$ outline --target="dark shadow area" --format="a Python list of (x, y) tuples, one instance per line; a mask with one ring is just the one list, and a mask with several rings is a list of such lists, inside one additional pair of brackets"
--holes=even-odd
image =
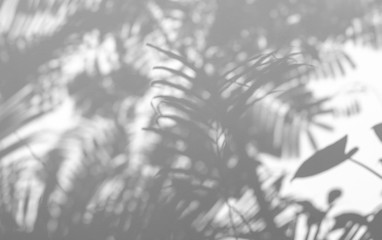
[[(338, 126), (367, 112), (379, 113), (382, 105), (371, 106), (364, 103), (369, 96), (361, 80), (357, 86), (349, 77), (364, 60), (354, 54), (354, 49), (371, 50), (377, 55), (382, 41), (382, 2), (377, 0), (76, 0), (65, 0), (0, 0), (0, 240), (219, 240), (380, 240), (382, 236), (381, 186), (382, 174), (378, 149), (364, 149), (362, 144), (358, 145), (350, 133), (339, 137)], [(356, 127), (368, 130), (379, 145), (382, 140), (382, 125), (359, 122)], [(379, 159), (365, 159), (358, 152), (374, 152)], [(372, 199), (362, 193), (362, 188), (378, 195)], [(358, 186), (352, 189), (350, 178), (359, 180)], [(358, 200), (353, 202), (346, 200), (356, 195)], [(371, 207), (363, 211), (361, 202)]]

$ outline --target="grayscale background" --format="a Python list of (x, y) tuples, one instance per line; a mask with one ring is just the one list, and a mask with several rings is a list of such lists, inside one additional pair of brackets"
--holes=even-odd
[(382, 1), (378, 0), (0, 0), (0, 240), (381, 240), (382, 234)]

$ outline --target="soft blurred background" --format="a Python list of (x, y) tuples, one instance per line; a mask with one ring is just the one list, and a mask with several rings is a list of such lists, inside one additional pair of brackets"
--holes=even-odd
[[(107, 240), (134, 239), (146, 240), (219, 239), (293, 240), (368, 239), (379, 240), (382, 236), (381, 185), (382, 133), (375, 126), (382, 122), (381, 44), (382, 30), (382, 2), (377, 0), (61, 0), (0, 0), (0, 239)], [(334, 143), (347, 135), (346, 152), (358, 147), (351, 161), (341, 159), (345, 153)], [(304, 178), (292, 179), (305, 162), (311, 163), (312, 155), (315, 162)], [(327, 146), (338, 149), (328, 153)]]

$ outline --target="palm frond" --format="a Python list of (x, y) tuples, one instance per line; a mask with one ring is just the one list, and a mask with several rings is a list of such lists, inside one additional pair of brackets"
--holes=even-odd
[[(268, 227), (274, 224), (274, 215), (269, 208), (269, 199), (263, 196), (260, 180), (253, 178), (257, 164), (248, 154), (247, 146), (242, 144), (251, 138), (248, 133), (249, 126), (245, 120), (246, 115), (266, 98), (258, 93), (267, 89), (271, 89), (282, 85), (283, 77), (292, 76), (294, 69), (302, 65), (289, 65), (290, 58), (276, 58), (273, 53), (263, 57), (252, 59), (255, 60), (226, 74), (228, 79), (218, 76), (210, 76), (199, 69), (191, 75), (187, 75), (187, 84), (181, 79), (185, 76), (177, 70), (163, 68), (176, 75), (172, 78), (158, 82), (164, 87), (177, 90), (180, 95), (164, 94), (159, 96), (159, 103), (155, 104), (158, 114), (157, 119), (169, 118), (173, 122), (165, 122), (157, 121), (156, 126), (148, 129), (160, 136), (160, 142), (154, 150), (150, 158), (152, 164), (162, 170), (158, 174), (167, 178), (170, 185), (164, 184), (163, 188), (170, 188), (175, 196), (187, 189), (179, 198), (179, 205), (190, 207), (181, 202), (192, 198), (199, 199), (199, 194), (203, 193), (211, 196), (211, 202), (199, 212), (195, 208), (196, 214), (188, 213), (196, 221), (202, 212), (207, 213), (221, 200), (241, 197), (245, 188), (255, 189), (259, 210), (253, 219), (262, 221)], [(308, 107), (315, 107), (325, 101), (307, 102)], [(187, 62), (186, 58), (175, 56), (178, 61)], [(164, 50), (160, 52), (168, 53)]]
[[(17, 233), (20, 229), (21, 217), (25, 217), (25, 213), (28, 212), (30, 193), (25, 195), (25, 202), (20, 195), (24, 190), (23, 184), (25, 184), (25, 173), (27, 169), (31, 167), (29, 159), (24, 156), (20, 156), (20, 152), (23, 150), (31, 151), (30, 146), (41, 141), (43, 136), (42, 134), (29, 131), (28, 128), (31, 128), (35, 122), (55, 109), (56, 105), (51, 105), (47, 108), (42, 108), (34, 103), (33, 99), (39, 98), (32, 85), (27, 85), (14, 95), (0, 104), (0, 110), (1, 114), (0, 123), (1, 127), (0, 132), (0, 141), (1, 145), (0, 152), (0, 168), (3, 176), (1, 180), (0, 189), (1, 194), (0, 203), (0, 211), (2, 211), (0, 219), (0, 224), (5, 228), (0, 231), (1, 236), (3, 234), (7, 235), (13, 233), (22, 235), (22, 233)], [(24, 206), (21, 213), (18, 206)]]

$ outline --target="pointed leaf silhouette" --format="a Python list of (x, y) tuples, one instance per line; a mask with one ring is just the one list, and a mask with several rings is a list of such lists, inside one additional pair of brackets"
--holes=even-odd
[(329, 205), (333, 204), (340, 196), (341, 198), (342, 192), (340, 189), (333, 189), (333, 191), (332, 189), (328, 195), (328, 197), (327, 201)]
[(346, 155), (345, 151), (347, 140), (347, 136), (344, 136), (343, 138), (319, 151), (315, 153), (307, 160), (300, 166), (295, 175), (292, 179), (293, 180), (297, 178), (303, 178), (313, 176), (319, 174), (332, 168), (338, 165), (344, 161), (352, 156), (359, 149), (355, 148), (348, 153)]
[(380, 141), (382, 142), (382, 123), (380, 123), (376, 125), (372, 127), (372, 128)]

